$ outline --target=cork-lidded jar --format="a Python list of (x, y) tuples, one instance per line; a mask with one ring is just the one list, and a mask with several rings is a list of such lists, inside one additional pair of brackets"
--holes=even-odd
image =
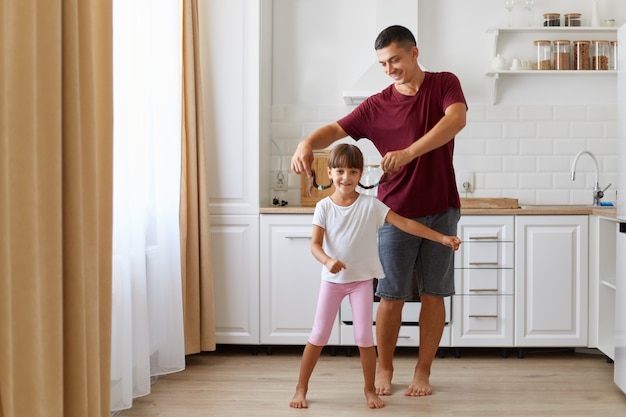
[(560, 14), (558, 13), (547, 13), (543, 14), (544, 21), (543, 22), (543, 26), (560, 26)]
[(535, 40), (534, 43), (536, 49), (536, 53), (535, 57), (536, 61), (536, 70), (551, 70), (551, 62), (552, 58), (551, 53), (551, 41), (547, 40)]
[(592, 58), (592, 70), (609, 70), (609, 40), (592, 40), (591, 42), (593, 47)]
[(591, 42), (587, 40), (575, 40), (573, 42), (574, 68), (577, 70), (591, 70), (591, 63), (590, 46)]
[(570, 40), (554, 40), (553, 43), (553, 70), (570, 70)]

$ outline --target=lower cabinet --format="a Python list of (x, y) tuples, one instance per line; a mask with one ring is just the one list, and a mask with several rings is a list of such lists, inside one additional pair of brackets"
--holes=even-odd
[(259, 219), (258, 215), (211, 215), (211, 228), (212, 264), (214, 287), (216, 339), (219, 344), (259, 344), (259, 338)]
[[(262, 214), (260, 222), (261, 226), (260, 238), (262, 243), (260, 250), (261, 255), (260, 268), (260, 344), (292, 344), (301, 345), (306, 343), (311, 331), (318, 298), (322, 266), (313, 256), (310, 249), (312, 230), (312, 215), (302, 214)], [(339, 322), (338, 317), (328, 344), (339, 345)]]
[[(455, 277), (456, 295), (447, 299), (447, 324), (440, 345), (454, 347), (588, 347), (588, 215), (468, 215), (461, 217), (457, 234), (464, 241), (455, 255)], [(246, 224), (236, 223), (243, 216), (214, 216), (212, 227), (218, 332), (218, 343), (258, 343), (272, 345), (290, 344), (303, 346), (310, 335), (318, 299), (321, 266), (312, 255), (310, 249), (312, 214), (260, 214), (260, 259), (255, 259), (248, 249), (255, 246), (255, 232), (253, 218)], [(342, 321), (339, 313), (329, 341), (330, 345), (354, 345), (351, 324)], [(397, 346), (419, 346), (419, 326), (402, 326)], [(257, 283), (253, 265), (261, 265)], [(413, 320), (419, 316), (407, 307), (407, 313)]]
[(515, 301), (515, 344), (519, 347), (587, 347), (588, 340), (588, 215), (564, 215), (534, 216), (516, 216), (516, 242), (515, 265), (516, 276)]
[(458, 236), (462, 239), (462, 243), (455, 255), (455, 281), (456, 295), (452, 297), (452, 345), (456, 347), (484, 347), (488, 346), (509, 347), (514, 344), (514, 216), (488, 216), (478, 215), (476, 216), (462, 216), (458, 226)]

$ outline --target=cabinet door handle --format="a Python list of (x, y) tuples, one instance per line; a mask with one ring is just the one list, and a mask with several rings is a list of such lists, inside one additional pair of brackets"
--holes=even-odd
[(398, 339), (411, 339), (411, 336), (407, 335), (398, 335)]
[(470, 236), (469, 239), (472, 240), (498, 240), (498, 236)]
[(469, 262), (469, 265), (499, 265), (499, 262)]
[(470, 315), (467, 317), (474, 318), (498, 318), (498, 315)]
[(287, 235), (283, 237), (287, 239), (310, 239), (313, 237), (310, 235)]
[(488, 288), (482, 289), (474, 289), (470, 288), (469, 291), (480, 292), (498, 292), (498, 289), (496, 288), (492, 289)]
[(605, 280), (602, 280), (601, 283), (604, 286), (610, 288), (614, 290), (616, 290), (616, 285), (612, 283)]

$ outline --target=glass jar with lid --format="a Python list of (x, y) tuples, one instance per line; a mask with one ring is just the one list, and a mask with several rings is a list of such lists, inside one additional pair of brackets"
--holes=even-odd
[(535, 68), (538, 70), (551, 70), (551, 62), (552, 58), (551, 53), (551, 41), (547, 40), (535, 40), (534, 43), (536, 50), (536, 61)]
[(560, 26), (560, 14), (558, 13), (547, 13), (543, 14), (544, 21), (543, 22), (543, 26)]
[(564, 15), (564, 26), (574, 27), (575, 26), (581, 26), (581, 14), (579, 13), (569, 13)]
[(608, 56), (609, 52), (609, 40), (591, 40), (593, 52), (592, 53), (592, 70), (609, 70), (609, 60)]
[(574, 68), (577, 70), (591, 70), (590, 50), (590, 46), (591, 42), (588, 40), (573, 40)]
[(554, 40), (553, 43), (553, 70), (570, 70), (570, 40)]
[(617, 70), (617, 63), (618, 55), (617, 40), (614, 40), (609, 42), (609, 70)]

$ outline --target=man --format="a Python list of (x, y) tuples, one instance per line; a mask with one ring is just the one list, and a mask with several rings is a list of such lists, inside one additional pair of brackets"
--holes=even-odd
[[(305, 173), (310, 177), (314, 149), (322, 149), (348, 135), (354, 139), (369, 138), (383, 156), (380, 168), (389, 175), (387, 181), (379, 185), (378, 198), (399, 214), (412, 218), (446, 235), (455, 235), (460, 214), (460, 203), (453, 166), (454, 136), (465, 126), (467, 106), (458, 78), (449, 72), (423, 72), (418, 63), (419, 52), (413, 33), (401, 26), (390, 26), (380, 33), (375, 42), (375, 50), (382, 68), (393, 80), (393, 84), (366, 100), (345, 117), (317, 130), (300, 143), (292, 158), (291, 169), (298, 174)], [(419, 356), (412, 381), (404, 392), (409, 396), (431, 395), (430, 373), (445, 324), (445, 309), (443, 297), (454, 295), (453, 251), (424, 239), (413, 237), (386, 223), (379, 231), (379, 251), (386, 278), (379, 281), (376, 293), (381, 299), (376, 319), (376, 327), (379, 361), (376, 377), (376, 388), (378, 395), (392, 395), (393, 356), (401, 323), (401, 313), (405, 300), (410, 298), (415, 276), (421, 300)]]

